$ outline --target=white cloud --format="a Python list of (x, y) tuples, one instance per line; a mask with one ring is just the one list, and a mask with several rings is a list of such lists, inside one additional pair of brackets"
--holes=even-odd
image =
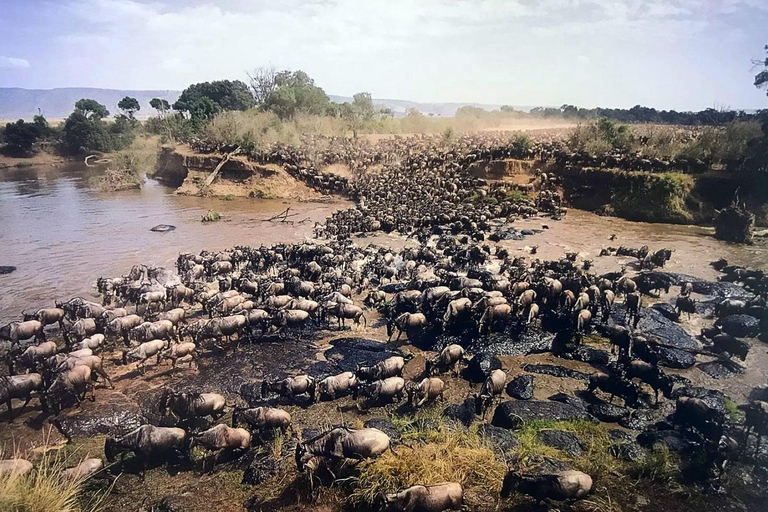
[(0, 55), (0, 68), (20, 69), (29, 68), (31, 63), (27, 60), (22, 58), (9, 57)]
[(589, 57), (585, 55), (578, 55), (576, 58), (577, 62), (583, 65), (588, 65), (592, 62), (591, 61)]

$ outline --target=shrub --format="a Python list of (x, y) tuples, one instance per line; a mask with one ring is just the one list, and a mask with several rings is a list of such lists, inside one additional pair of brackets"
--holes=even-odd
[(20, 119), (14, 123), (7, 123), (3, 135), (3, 139), (11, 152), (22, 155), (26, 155), (32, 152), (34, 144), (42, 137), (42, 132), (40, 126), (36, 123), (28, 123)]

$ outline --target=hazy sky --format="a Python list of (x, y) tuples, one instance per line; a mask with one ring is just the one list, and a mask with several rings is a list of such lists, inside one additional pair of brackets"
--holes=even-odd
[(761, 108), (768, 106), (768, 98), (751, 85), (756, 72), (750, 60), (764, 56), (763, 46), (768, 43), (768, 0), (300, 0), (0, 0), (0, 86), (43, 88), (74, 86), (129, 89), (182, 89), (190, 83), (225, 78), (244, 79), (246, 70), (270, 63), (279, 68), (304, 69), (330, 94), (348, 95), (367, 90), (375, 97), (441, 102), (454, 101), (523, 105), (562, 105), (629, 107), (638, 103), (659, 108), (700, 109), (708, 107)]

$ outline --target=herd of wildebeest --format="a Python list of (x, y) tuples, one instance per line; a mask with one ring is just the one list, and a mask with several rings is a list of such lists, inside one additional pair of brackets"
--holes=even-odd
[[(657, 408), (664, 400), (676, 400), (666, 425), (698, 443), (714, 478), (721, 476), (728, 462), (746, 456), (750, 432), (756, 435), (753, 452), (759, 454), (761, 436), (768, 433), (768, 403), (756, 400), (738, 406), (744, 411), (743, 430), (735, 428), (732, 418), (703, 395), (673, 393), (675, 386), (693, 389), (683, 376), (663, 370), (665, 339), (637, 328), (650, 300), (675, 288), (674, 315), (699, 314), (693, 282), (672, 280), (663, 272), (654, 272), (673, 256), (672, 250), (624, 247), (606, 248), (600, 256), (618, 255), (636, 257), (635, 273), (626, 269), (601, 276), (591, 272), (591, 262), (572, 252), (555, 261), (540, 261), (532, 247), (530, 256), (513, 256), (497, 241), (529, 234), (509, 229), (513, 217), (543, 215), (555, 222), (564, 215), (556, 175), (538, 172), (530, 184), (516, 185), (474, 177), (467, 167), (474, 161), (541, 154), (548, 145), (524, 149), (509, 139), (479, 135), (463, 138), (447, 149), (434, 138), (392, 139), (367, 152), (341, 142), (326, 148), (322, 163), (346, 161), (358, 176), (348, 181), (298, 165), (307, 158), (281, 147), (270, 159), (286, 164), (297, 177), (320, 189), (349, 194), (357, 206), (339, 211), (316, 229), (317, 240), (266, 247), (238, 246), (230, 250), (179, 255), (175, 271), (138, 265), (124, 276), (96, 280), (100, 303), (78, 297), (23, 314), (23, 319), (0, 327), (9, 374), (0, 378), (0, 401), (7, 403), (9, 422), (21, 411), (12, 408), (14, 399), (23, 401), (22, 411), (35, 396), (44, 412), (55, 415), (80, 403), (98, 380), (114, 388), (104, 351), (120, 354), (116, 364), (138, 366), (137, 380), (168, 359), (175, 370), (192, 372), (199, 356), (210, 357), (275, 334), (285, 343), (321, 330), (366, 328), (370, 322), (385, 322), (390, 342), (424, 340), (435, 353), (418, 379), (403, 378), (409, 354), (390, 356), (352, 371), (327, 376), (293, 375), (281, 380), (262, 379), (261, 395), (309, 407), (317, 401), (333, 401), (349, 395), (367, 405), (383, 406), (407, 398), (414, 410), (444, 397), (445, 375), (473, 362), (466, 342), (504, 337), (512, 342), (529, 333), (553, 333), (565, 344), (558, 354), (575, 353), (589, 334), (597, 333), (612, 343), (611, 357), (588, 380), (584, 392), (620, 398), (629, 411)], [(131, 451), (143, 465), (165, 458), (188, 457), (194, 445), (212, 454), (249, 451), (252, 442), (277, 429), (295, 431), (290, 413), (278, 407), (233, 408), (218, 392), (176, 392), (167, 388), (159, 398), (159, 412), (178, 420), (175, 427), (146, 424), (123, 435), (108, 435), (103, 451), (110, 464)], [(349, 459), (371, 459), (393, 448), (389, 435), (375, 428), (352, 428), (341, 425), (296, 443), (297, 470), (314, 472)], [(544, 473), (509, 472), (501, 484), (503, 497), (516, 490), (542, 500), (574, 500), (590, 494), (593, 478), (581, 471), (569, 470)], [(757, 321), (762, 338), (768, 330), (766, 299), (768, 279), (762, 272), (717, 262), (725, 280), (742, 286), (739, 298), (718, 297), (715, 316), (749, 315)], [(457, 481), (434, 485), (418, 485), (382, 497), (382, 506), (391, 510), (435, 512), (463, 507), (463, 488)], [(719, 321), (701, 331), (699, 351), (737, 367), (760, 342), (735, 336)], [(480, 388), (471, 397), (478, 420), (483, 422), (505, 392), (509, 377), (504, 369), (489, 367)], [(355, 243), (349, 235), (394, 230), (415, 240), (401, 249)], [(75, 479), (106, 472), (102, 459), (88, 459), (65, 474)], [(0, 473), (32, 471), (34, 465), (22, 459), (0, 460)], [(199, 430), (194, 419), (208, 416), (216, 423), (230, 410), (233, 422)], [(380, 165), (376, 172), (364, 172), (371, 165)], [(550, 148), (550, 158), (563, 158)]]

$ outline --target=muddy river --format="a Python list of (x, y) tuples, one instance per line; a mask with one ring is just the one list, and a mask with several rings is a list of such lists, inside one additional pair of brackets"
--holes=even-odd
[[(225, 200), (174, 195), (173, 190), (149, 179), (142, 190), (106, 194), (94, 192), (88, 182), (97, 172), (78, 163), (57, 167), (10, 168), (0, 171), (0, 264), (18, 267), (14, 273), (0, 276), (0, 325), (17, 319), (22, 309), (50, 305), (56, 299), (94, 293), (96, 277), (122, 275), (135, 263), (173, 267), (179, 252), (198, 252), (203, 249), (217, 250), (239, 245), (259, 245), (300, 240), (311, 234), (315, 222), (321, 222), (336, 209), (349, 204), (341, 200), (333, 204), (286, 202), (275, 200)], [(296, 212), (294, 225), (263, 221), (288, 207)], [(220, 212), (224, 217), (222, 221), (202, 224), (201, 218), (210, 209)], [(176, 230), (165, 233), (151, 232), (151, 228), (159, 224), (176, 225)]]

